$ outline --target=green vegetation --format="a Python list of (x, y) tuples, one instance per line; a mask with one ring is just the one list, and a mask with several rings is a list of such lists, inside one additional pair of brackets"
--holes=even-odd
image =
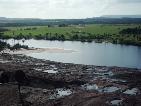
[(60, 40), (62, 41), (67, 40), (74, 41), (90, 42), (94, 40), (97, 42), (101, 42), (105, 41), (107, 42), (131, 45), (136, 45), (141, 46), (141, 34), (140, 32), (141, 28), (139, 24), (100, 24), (82, 25), (66, 25), (62, 24), (64, 25), (57, 25), (39, 26), (18, 27), (10, 27), (6, 28), (9, 30), (3, 32), (3, 34), (0, 34), (0, 38), (3, 39), (7, 39), (11, 38), (18, 39), (29, 39), (33, 38), (36, 39), (55, 40)]

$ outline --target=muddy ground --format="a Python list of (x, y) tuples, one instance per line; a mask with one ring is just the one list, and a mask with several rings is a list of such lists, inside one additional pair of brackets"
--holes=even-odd
[[(29, 57), (23, 55), (11, 54), (0, 54), (0, 75), (5, 72), (9, 72), (9, 78), (10, 78), (8, 83), (0, 83), (0, 106), (141, 106), (141, 70), (137, 69), (126, 68), (116, 67), (96, 66), (92, 65), (85, 65), (66, 63), (55, 62), (46, 60), (37, 59)], [(21, 88), (21, 102), (20, 97), (18, 90), (17, 83), (14, 78), (14, 74), (16, 70), (21, 70), (25, 72), (27, 78), (25, 82)], [(2, 80), (0, 77), (0, 81)]]

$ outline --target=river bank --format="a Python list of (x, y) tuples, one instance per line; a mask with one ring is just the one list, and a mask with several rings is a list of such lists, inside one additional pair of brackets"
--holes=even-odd
[(6, 49), (1, 52), (12, 54), (24, 54), (25, 55), (33, 53), (40, 53), (44, 52), (49, 53), (72, 53), (77, 51), (69, 49), (57, 48), (33, 48), (23, 49), (21, 48), (17, 50), (13, 50), (13, 51), (9, 49)]
[(0, 98), (0, 102), (2, 106), (19, 106), (19, 101), (18, 103), (19, 98), (18, 93), (16, 82), (14, 80), (13, 75), (16, 70), (20, 70), (24, 71), (28, 79), (28, 83), (23, 86), (21, 90), (22, 94), (23, 104), (26, 106), (83, 106), (89, 106), (93, 105), (100, 106), (119, 105), (130, 106), (141, 106), (141, 93), (140, 95), (141, 87), (141, 70), (137, 69), (130, 68), (114, 67), (98, 66), (90, 65), (76, 64), (56, 62), (47, 60), (39, 59), (34, 58), (23, 55), (14, 54), (10, 54), (6, 53), (7, 54), (0, 54), (0, 74), (7, 71), (11, 73), (10, 78), (10, 84), (0, 84)]

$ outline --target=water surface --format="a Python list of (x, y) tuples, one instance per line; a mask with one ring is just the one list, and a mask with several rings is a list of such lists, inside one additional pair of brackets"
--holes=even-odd
[(54, 41), (40, 40), (36, 40), (30, 39), (32, 40), (27, 40), (23, 43), (20, 39), (19, 41), (9, 40), (8, 41), (10, 44), (14, 44), (18, 42), (22, 44), (28, 45), (29, 47), (42, 48), (59, 48), (68, 50), (73, 50), (76, 52), (60, 53), (62, 52), (54, 53), (45, 52), (35, 53), (29, 53), (28, 55), (36, 58), (49, 60), (67, 63), (86, 64), (90, 65), (109, 66), (129, 67), (132, 68), (140, 68), (141, 70), (141, 47), (135, 46), (130, 46), (117, 44), (105, 43), (94, 43), (96, 42), (89, 43), (85, 43), (74, 41), (63, 41), (65, 42), (59, 41)]

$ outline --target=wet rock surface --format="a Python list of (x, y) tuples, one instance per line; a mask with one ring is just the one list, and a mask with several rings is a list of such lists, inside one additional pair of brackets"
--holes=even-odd
[[(19, 55), (13, 54), (14, 55), (6, 54), (0, 54), (0, 77), (2, 73), (6, 72), (10, 73), (9, 78), (9, 83), (3, 83), (1, 77), (0, 78), (0, 105), (3, 106), (42, 106), (123, 106), (141, 106), (141, 70), (128, 68), (112, 67), (101, 66), (87, 65), (76, 64), (66, 63), (55, 62), (47, 60), (42, 60), (29, 57), (23, 55)], [(19, 99), (18, 90), (17, 84), (14, 78), (14, 73), (18, 70), (22, 70), (26, 75), (27, 79), (21, 88), (22, 102), (23, 103), (19, 103)]]

